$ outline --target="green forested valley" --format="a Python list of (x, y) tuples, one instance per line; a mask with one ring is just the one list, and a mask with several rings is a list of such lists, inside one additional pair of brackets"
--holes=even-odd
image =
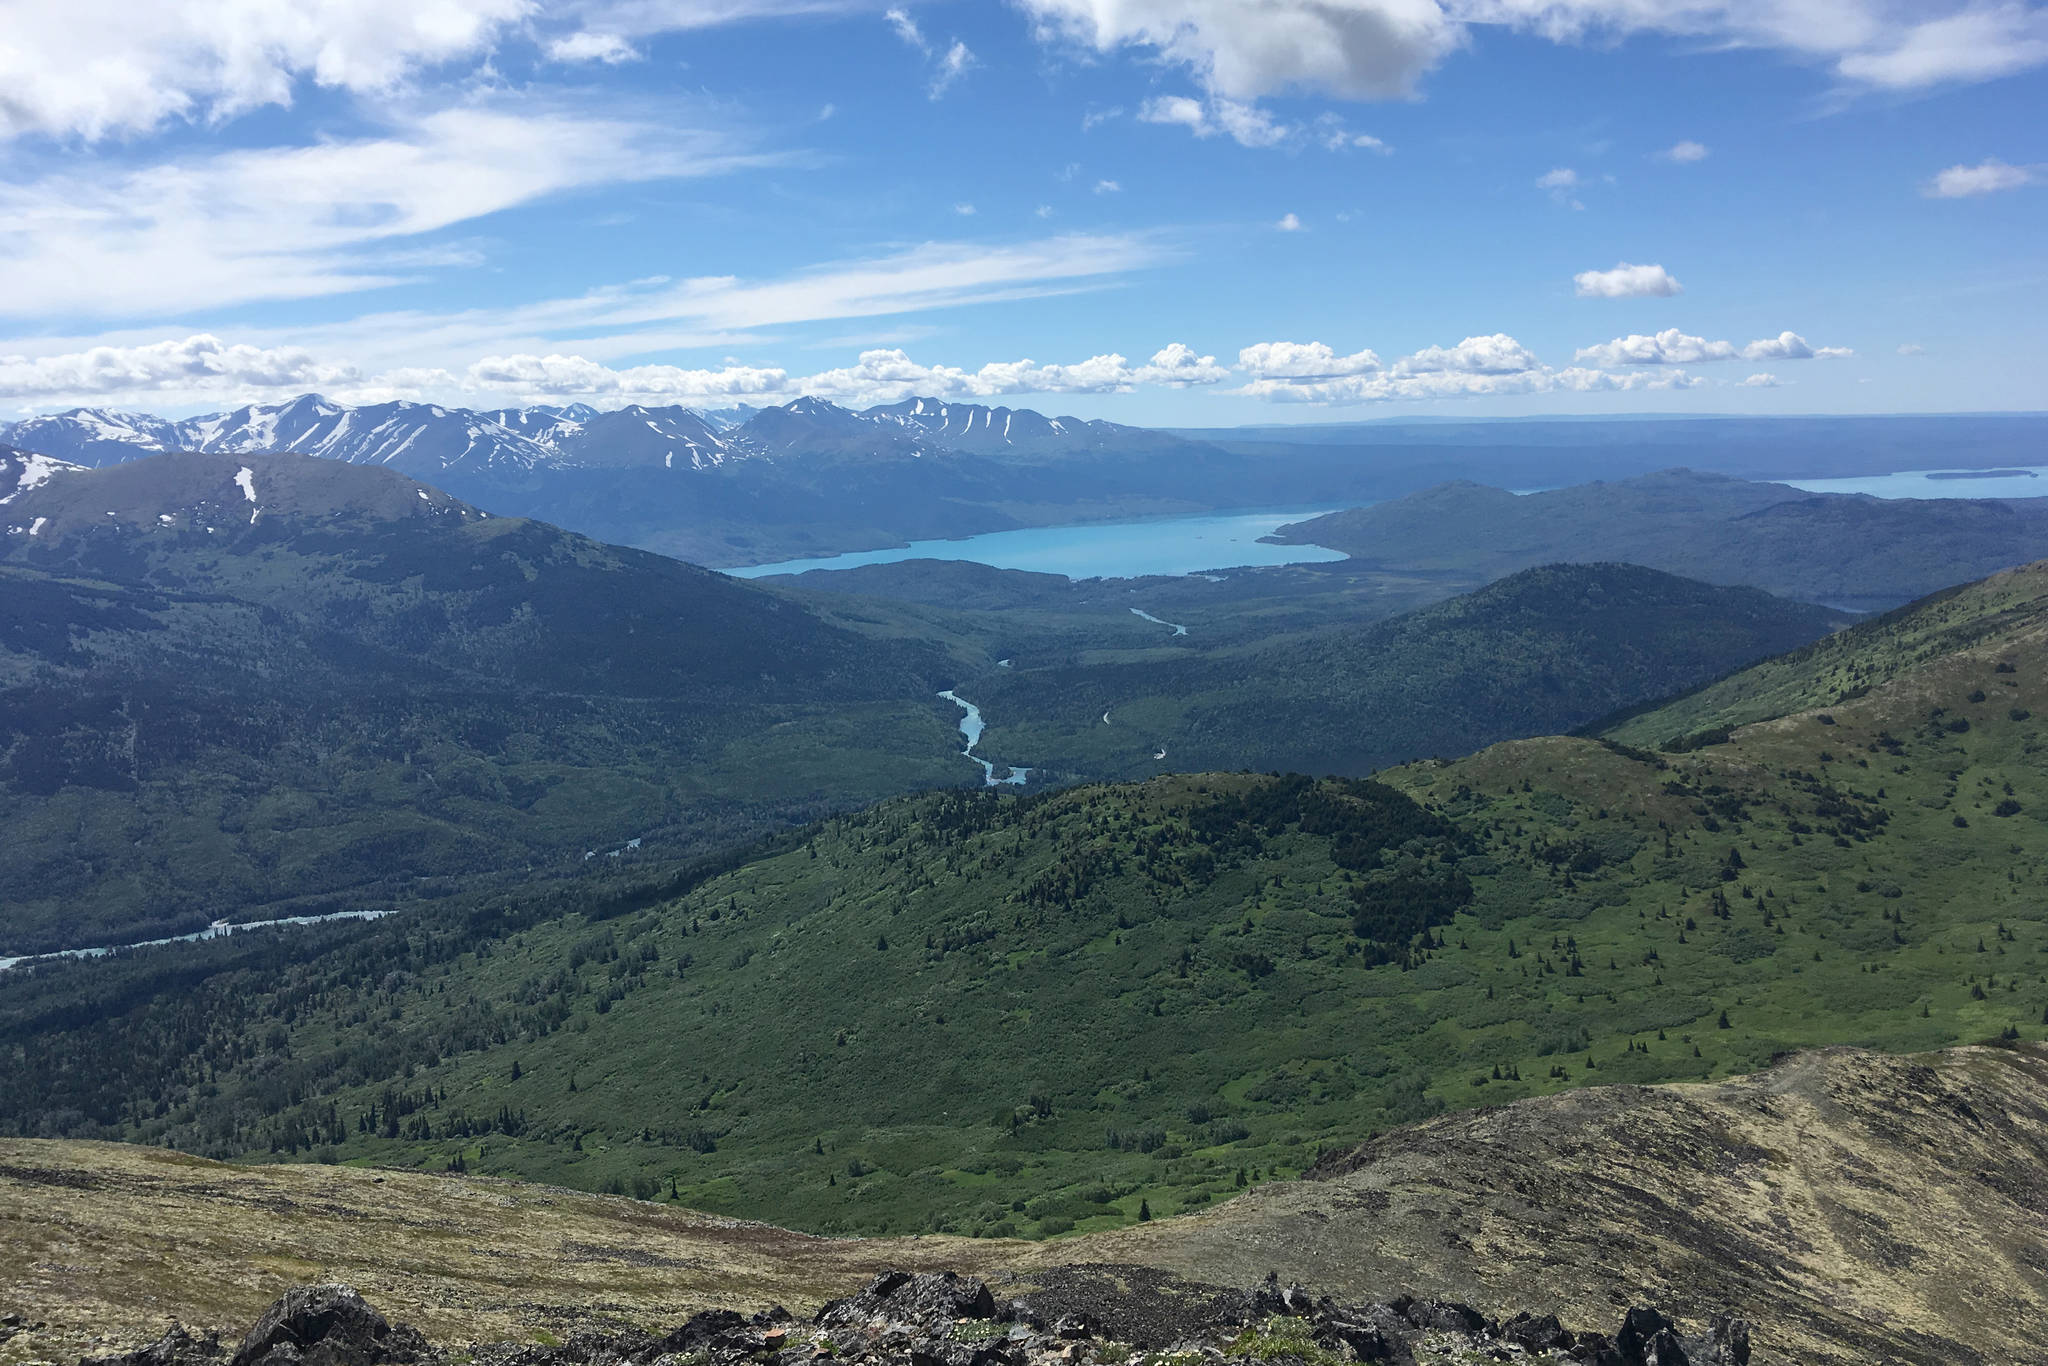
[[(37, 967), (0, 1001), (0, 1123), (20, 1131), (123, 1138), (270, 1161), (356, 1160), (509, 1173), (840, 1231), (939, 1229), (1044, 1236), (1196, 1207), (1313, 1161), (1319, 1148), (1432, 1112), (1587, 1084), (1727, 1076), (1795, 1047), (1844, 1041), (1901, 1050), (2042, 1034), (2048, 1011), (2043, 665), (2048, 571), (2037, 566), (1957, 591), (1621, 724), (1626, 736), (1528, 739), (1355, 782), (1240, 773), (1191, 775), (1019, 797), (956, 791), (903, 799), (830, 820), (743, 859), (530, 897), (482, 892), (346, 933), (232, 939), (176, 954)], [(1757, 696), (1779, 698), (1768, 718), (1726, 711)]]

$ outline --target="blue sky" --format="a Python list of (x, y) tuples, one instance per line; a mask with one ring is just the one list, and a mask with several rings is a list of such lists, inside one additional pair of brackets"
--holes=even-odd
[(200, 0), (0, 0), (0, 413), (100, 404), (181, 414), (319, 390), (350, 401), (774, 403), (807, 391), (857, 406), (919, 393), (1146, 422), (1188, 424), (1619, 412), (1873, 412), (2048, 408), (2048, 10), (2017, 0), (987, 0), (895, 5), (816, 0)]

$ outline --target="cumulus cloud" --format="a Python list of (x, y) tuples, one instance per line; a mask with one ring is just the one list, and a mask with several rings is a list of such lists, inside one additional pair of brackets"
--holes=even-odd
[(1297, 232), (1302, 231), (1304, 226), (1298, 215), (1292, 212), (1287, 212), (1274, 225), (1277, 230), (1285, 232)]
[(913, 396), (976, 400), (1028, 394), (1101, 394), (1127, 392), (1143, 384), (1183, 388), (1221, 383), (1231, 371), (1179, 342), (1157, 351), (1145, 365), (1133, 365), (1122, 355), (1106, 352), (1075, 363), (1042, 364), (1030, 359), (985, 364), (976, 370), (920, 363), (899, 347), (863, 350), (854, 364), (797, 376), (782, 369), (729, 365), (715, 370), (653, 365), (613, 368), (577, 355), (520, 355), (487, 357), (467, 369), (466, 385), (530, 397), (575, 397), (616, 402), (704, 403), (786, 401), (805, 394), (854, 405), (886, 403)]
[(1582, 272), (1574, 276), (1577, 297), (1610, 299), (1672, 296), (1682, 292), (1682, 285), (1659, 264), (1640, 265), (1621, 263), (1611, 270)]
[(1469, 337), (1449, 348), (1435, 346), (1424, 348), (1398, 361), (1392, 371), (1398, 376), (1446, 373), (1480, 375), (1499, 375), (1523, 373), (1539, 369), (1540, 365), (1533, 353), (1512, 337), (1502, 332), (1485, 336)]
[(1955, 165), (1940, 172), (1922, 189), (1925, 196), (1935, 198), (1954, 198), (1971, 197), (2024, 187), (2037, 183), (2039, 175), (2036, 167), (2009, 165), (1994, 158), (1973, 166)]
[(1323, 342), (1300, 343), (1281, 341), (1258, 343), (1239, 350), (1238, 367), (1255, 379), (1326, 379), (1376, 373), (1382, 368), (1379, 356), (1368, 348), (1342, 356)]
[(1528, 348), (1506, 333), (1469, 337), (1454, 346), (1427, 346), (1384, 367), (1375, 353), (1365, 349), (1344, 357), (1324, 343), (1263, 342), (1240, 351), (1239, 368), (1251, 378), (1232, 392), (1273, 402), (1328, 405), (1563, 392), (1581, 393), (1692, 388), (1703, 382), (1679, 369), (1622, 373), (1577, 367), (1556, 370), (1542, 363)]
[(1098, 195), (1112, 194), (1121, 192), (1122, 188), (1120, 181), (1105, 178), (1097, 180), (1093, 187), (1093, 192)]
[(1709, 150), (1704, 144), (1691, 140), (1682, 140), (1658, 155), (1662, 160), (1682, 164), (1695, 163), (1705, 159), (1709, 154)]
[(33, 399), (55, 396), (78, 397), (157, 391), (214, 392), (287, 388), (300, 390), (328, 387), (358, 378), (352, 367), (321, 362), (302, 349), (228, 345), (212, 334), (197, 334), (186, 338), (132, 346), (97, 346), (82, 351), (38, 357), (0, 355), (0, 398)]
[(1290, 89), (1313, 90), (1348, 98), (1385, 98), (1411, 94), (1418, 77), (1463, 40), (1459, 27), (1434, 0), (1279, 0), (1254, 6), (1235, 0), (1020, 0), (1043, 37), (1104, 53), (1128, 47), (1149, 49), (1194, 73), (1207, 89), (1231, 99), (1248, 100)]
[(1925, 354), (1925, 347), (1917, 343), (1902, 343), (1896, 348), (1897, 354), (1903, 357), (1912, 357)]
[(1229, 368), (1219, 365), (1214, 356), (1200, 355), (1183, 343), (1172, 343), (1154, 354), (1148, 363), (1134, 372), (1134, 382), (1185, 388), (1220, 383), (1232, 377)]
[(1634, 334), (1577, 350), (1575, 360), (1603, 367), (1693, 364), (1743, 359), (1751, 361), (1825, 359), (1842, 358), (1854, 354), (1849, 348), (1812, 346), (1798, 334), (1787, 330), (1776, 337), (1757, 340), (1739, 348), (1727, 340), (1710, 340), (1671, 328), (1652, 335)]
[(77, 0), (54, 3), (17, 2), (4, 5), (4, 37), (0, 46), (0, 137), (35, 133), (92, 139), (145, 132), (172, 118), (214, 123), (264, 105), (288, 105), (299, 82), (360, 93), (386, 93), (422, 68), (488, 54), (504, 33), (533, 13), (533, 0), (243, 0), (235, 4)]
[(1789, 330), (1781, 332), (1777, 337), (1753, 341), (1742, 348), (1742, 358), (1753, 361), (1774, 360), (1836, 359), (1846, 358), (1855, 354), (1851, 348), (1839, 347), (1813, 347), (1800, 335)]
[[(2048, 64), (2048, 10), (2023, 0), (1829, 0), (1796, 4), (1741, 0), (1260, 0), (1018, 0), (1043, 40), (1101, 55), (1129, 49), (1187, 70), (1209, 94), (1246, 102), (1281, 93), (1308, 92), (1358, 100), (1408, 97), (1424, 75), (1464, 44), (1479, 25), (1508, 26), (1558, 42), (1603, 42), (1644, 34), (1776, 51), (1827, 69), (1849, 88), (1907, 90), (1989, 79)], [(1668, 153), (1675, 160), (1695, 160), (1706, 151), (1699, 143), (1681, 142)]]
[(1739, 387), (1752, 388), (1771, 388), (1780, 387), (1780, 381), (1775, 375), (1768, 373), (1755, 373), (1742, 380)]

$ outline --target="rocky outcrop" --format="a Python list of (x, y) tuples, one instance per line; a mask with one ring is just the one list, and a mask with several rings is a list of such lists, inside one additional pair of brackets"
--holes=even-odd
[[(953, 1273), (882, 1272), (857, 1294), (828, 1302), (806, 1323), (778, 1306), (749, 1316), (728, 1310), (700, 1312), (666, 1334), (581, 1329), (562, 1344), (485, 1344), (464, 1355), (479, 1366), (819, 1366), (1198, 1366), (1220, 1366), (1227, 1360), (1330, 1366), (1359, 1362), (1420, 1366), (1479, 1359), (1581, 1362), (1596, 1366), (1749, 1366), (1747, 1325), (1722, 1319), (1692, 1337), (1655, 1308), (1631, 1308), (1613, 1335), (1565, 1329), (1555, 1317), (1521, 1314), (1502, 1323), (1465, 1304), (1403, 1296), (1389, 1301), (1346, 1305), (1272, 1280), (1247, 1292), (1180, 1282), (1139, 1268), (1096, 1266), (1051, 1281), (1019, 1298), (999, 1300), (985, 1282)], [(79, 1366), (224, 1366), (298, 1366), (448, 1366), (455, 1359), (408, 1326), (391, 1324), (347, 1285), (329, 1284), (294, 1289), (268, 1308), (228, 1358), (215, 1334), (197, 1338), (175, 1325), (158, 1341), (119, 1355), (86, 1359)]]

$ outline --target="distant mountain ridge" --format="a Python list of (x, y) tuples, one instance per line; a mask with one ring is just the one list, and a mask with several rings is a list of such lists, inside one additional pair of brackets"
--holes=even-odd
[(289, 452), (392, 467), (415, 477), (440, 476), (451, 470), (528, 470), (539, 466), (704, 468), (751, 456), (865, 453), (911, 457), (957, 452), (1082, 453), (1138, 446), (1148, 449), (1187, 444), (1182, 438), (1120, 424), (920, 398), (858, 411), (808, 396), (777, 407), (707, 412), (679, 405), (601, 410), (583, 403), (474, 410), (404, 400), (354, 407), (310, 393), (284, 402), (255, 405), (179, 420), (108, 408), (81, 408), (0, 425), (0, 441), (91, 468), (164, 452), (243, 453)]
[[(715, 565), (750, 563), (1062, 521), (1184, 513), (1263, 500), (1270, 483), (1244, 460), (1164, 433), (1106, 422), (918, 398), (859, 412), (812, 396), (774, 407), (704, 411), (677, 405), (599, 410), (587, 404), (475, 410), (401, 400), (357, 407), (312, 395), (180, 420), (103, 408), (81, 408), (0, 425), (0, 442), (91, 469), (175, 451), (221, 454), (295, 453), (351, 463), (381, 465), (504, 515), (539, 517), (602, 539)], [(1317, 488), (1282, 493), (1322, 501)]]

